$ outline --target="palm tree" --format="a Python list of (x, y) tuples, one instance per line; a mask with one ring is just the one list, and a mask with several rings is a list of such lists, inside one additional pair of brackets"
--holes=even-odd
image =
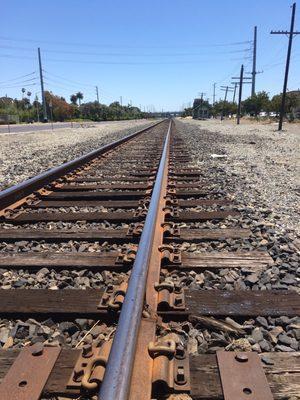
[(75, 94), (73, 94), (70, 96), (70, 100), (72, 104), (76, 105), (77, 103), (77, 95)]
[(83, 99), (83, 95), (82, 92), (77, 92), (79, 93), (76, 93), (77, 98), (79, 101), (79, 107), (81, 104), (81, 100)]
[(21, 89), (22, 93), (22, 99), (24, 96), (25, 91), (26, 93), (26, 89), (24, 88)]
[(29, 101), (30, 103), (30, 98), (32, 94), (29, 90), (27, 93), (27, 96), (29, 97)]

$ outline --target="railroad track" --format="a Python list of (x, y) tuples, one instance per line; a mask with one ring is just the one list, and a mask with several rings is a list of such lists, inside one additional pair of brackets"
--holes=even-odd
[[(0, 193), (0, 267), (2, 276), (15, 276), (14, 284), (4, 278), (0, 295), (0, 379), (0, 399), (79, 398), (99, 398), (103, 400), (135, 400), (164, 399), (177, 394), (194, 399), (285, 399), (299, 395), (299, 352), (253, 352), (243, 341), (249, 331), (262, 334), (255, 321), (274, 321), (273, 341), (288, 326), (299, 335), (299, 295), (294, 291), (251, 290), (203, 289), (203, 272), (211, 273), (212, 278), (226, 271), (246, 270), (250, 277), (272, 266), (273, 260), (266, 251), (245, 251), (230, 247), (231, 241), (248, 240), (252, 234), (250, 229), (230, 224), (231, 218), (239, 218), (239, 212), (222, 186), (222, 176), (206, 176), (201, 169), (193, 167), (185, 141), (173, 121), (163, 121), (121, 140), (47, 172)], [(185, 251), (185, 245), (206, 243), (229, 242), (225, 251)], [(201, 347), (201, 340), (212, 331), (214, 345), (200, 351), (204, 354), (197, 354), (191, 347)], [(208, 221), (214, 223), (214, 230), (198, 226)], [(219, 224), (228, 221), (227, 227)], [(226, 333), (226, 341), (220, 332)], [(289, 330), (287, 336), (293, 338)]]

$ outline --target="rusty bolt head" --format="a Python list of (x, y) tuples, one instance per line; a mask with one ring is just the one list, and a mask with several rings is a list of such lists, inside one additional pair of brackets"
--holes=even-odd
[(235, 359), (240, 362), (246, 362), (248, 361), (248, 357), (246, 353), (238, 353), (237, 355), (236, 353)]
[(88, 358), (92, 356), (93, 354), (92, 349), (92, 345), (90, 344), (85, 344), (82, 348), (82, 355), (84, 358)]

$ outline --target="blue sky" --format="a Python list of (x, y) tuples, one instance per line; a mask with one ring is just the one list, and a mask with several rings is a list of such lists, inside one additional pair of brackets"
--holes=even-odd
[[(246, 71), (251, 71), (251, 43), (254, 25), (258, 26), (258, 46), (257, 69), (265, 71), (257, 76), (257, 91), (265, 90), (272, 95), (281, 91), (282, 87), (288, 39), (283, 35), (269, 35), (270, 30), (289, 30), (292, 3), (286, 0), (216, 0), (212, 2), (197, 0), (154, 0), (148, 1), (122, 0), (59, 0), (46, 1), (28, 0), (12, 0), (2, 3), (0, 34), (0, 96), (21, 97), (21, 88), (24, 87), (35, 95), (40, 91), (38, 77), (37, 46), (41, 47), (46, 89), (69, 99), (69, 95), (79, 90), (83, 92), (85, 101), (95, 101), (95, 84), (99, 87), (100, 101), (106, 103), (119, 100), (122, 95), (123, 102), (147, 108), (178, 110), (192, 101), (201, 92), (205, 92), (205, 98), (212, 100), (213, 82), (217, 83), (217, 99), (224, 95), (219, 86), (230, 84), (232, 76), (238, 76), (241, 63), (245, 63)], [(294, 41), (288, 90), (300, 88), (300, 34)], [(300, 2), (296, 14), (296, 28), (300, 29)], [(244, 97), (249, 95), (250, 85), (244, 91)]]

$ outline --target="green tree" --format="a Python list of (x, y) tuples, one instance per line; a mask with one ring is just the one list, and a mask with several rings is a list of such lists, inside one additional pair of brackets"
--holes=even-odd
[(227, 116), (238, 113), (237, 112), (237, 107), (236, 103), (225, 101), (222, 100), (218, 102), (215, 102), (212, 108), (212, 114), (215, 116), (220, 115)]
[[(298, 93), (292, 92), (286, 94), (285, 108), (284, 113), (287, 114), (291, 114), (294, 108), (298, 108), (296, 107), (299, 106), (299, 98), (297, 94)], [(281, 108), (282, 94), (278, 94), (280, 95), (274, 95), (271, 100), (270, 105), (270, 111), (277, 113), (275, 114), (279, 114)]]
[(70, 100), (72, 104), (77, 105), (77, 95), (76, 94), (72, 94), (70, 97)]
[(63, 97), (57, 96), (52, 93), (48, 91), (45, 91), (45, 96), (47, 108), (47, 114), (50, 115), (50, 106), (49, 108), (50, 103), (52, 104), (52, 108), (53, 120), (56, 121), (63, 121), (66, 119), (70, 119), (73, 115), (73, 109), (70, 104), (67, 103)]
[(84, 97), (82, 92), (78, 92), (77, 91), (76, 96), (79, 102), (79, 107), (81, 105), (81, 101), (83, 98)]
[(268, 112), (270, 108), (270, 102), (269, 97), (267, 92), (264, 91), (256, 93), (254, 96), (246, 98), (242, 103), (243, 111), (248, 114), (256, 116), (258, 116), (261, 111), (265, 111)]

